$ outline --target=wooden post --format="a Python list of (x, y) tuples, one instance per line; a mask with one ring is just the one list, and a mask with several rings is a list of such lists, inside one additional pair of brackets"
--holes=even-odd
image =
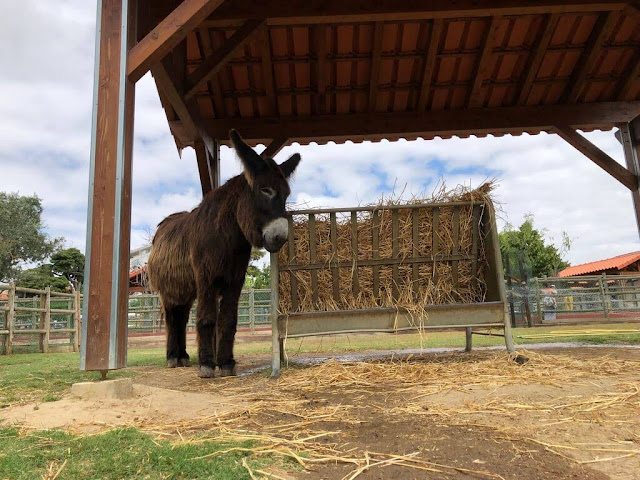
[[(640, 178), (640, 117), (631, 122), (620, 125), (619, 130), (620, 140), (622, 144), (627, 168), (630, 172)], [(632, 199), (636, 216), (636, 221), (639, 234), (640, 234), (640, 189), (637, 185), (632, 191)]]
[(74, 306), (74, 332), (72, 333), (73, 349), (74, 353), (79, 351), (79, 344), (81, 316), (81, 297), (80, 290), (75, 290), (73, 302)]
[(43, 316), (43, 326), (40, 328), (44, 328), (45, 332), (41, 335), (42, 341), (42, 353), (48, 353), (49, 349), (51, 322), (51, 287), (45, 287), (45, 294), (41, 296), (41, 304), (44, 303), (43, 307), (46, 311), (42, 314)]
[(252, 334), (256, 333), (255, 332), (255, 292), (254, 288), (250, 288), (248, 293), (249, 297), (249, 313), (250, 329)]
[(7, 355), (12, 354), (13, 343), (13, 339), (15, 323), (15, 283), (11, 281), (10, 286), (8, 293), (8, 300), (7, 323), (7, 327), (8, 333), (7, 337), (6, 350)]
[[(279, 295), (278, 290), (279, 279), (278, 262), (278, 253), (270, 253), (270, 277), (271, 299), (271, 312), (270, 312), (272, 327), (272, 368), (271, 377), (274, 378), (278, 377), (280, 373), (281, 361), (281, 348), (282, 346), (279, 340), (278, 317), (278, 299)], [(289, 242), (293, 242), (293, 236), (290, 235)]]
[(104, 371), (126, 367), (126, 347), (128, 300), (128, 282), (131, 216), (131, 165), (133, 141), (134, 83), (127, 79), (127, 55), (135, 40), (136, 2), (129, 0), (99, 0), (96, 39), (96, 67), (94, 83), (94, 95), (86, 255), (84, 305), (80, 367), (84, 370), (97, 370)]
[(39, 341), (39, 346), (40, 352), (45, 353), (45, 327), (46, 305), (46, 293), (39, 293), (39, 307), (41, 310), (36, 314), (34, 314), (38, 320), (37, 328), (42, 331), (38, 335)]
[(541, 308), (540, 288), (539, 283), (539, 279), (535, 278), (536, 300), (536, 304), (538, 319), (540, 324), (542, 324), (543, 318), (543, 314)]
[(516, 326), (515, 310), (514, 306), (513, 289), (512, 280), (510, 270), (510, 260), (508, 252), (505, 252), (506, 270), (508, 290), (509, 290), (508, 295), (509, 309), (511, 320), (511, 326), (515, 328)]
[(471, 327), (468, 327), (464, 330), (466, 331), (466, 335), (465, 352), (471, 352), (472, 350), (472, 334), (473, 332)]
[(599, 280), (599, 284), (602, 303), (604, 315), (605, 319), (609, 320), (610, 314), (610, 305), (608, 301), (609, 298), (608, 285), (606, 281), (606, 274), (603, 273)]
[(524, 301), (525, 311), (527, 322), (528, 327), (533, 327), (534, 325), (530, 309), (528, 294), (529, 290), (528, 280), (526, 272), (524, 266), (523, 253), (519, 257), (519, 263), (521, 278), (524, 283), (525, 289)]

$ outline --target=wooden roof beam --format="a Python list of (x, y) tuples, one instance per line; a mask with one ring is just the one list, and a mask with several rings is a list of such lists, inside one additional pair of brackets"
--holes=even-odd
[(206, 146), (203, 141), (197, 140), (194, 145), (194, 149), (196, 153), (196, 156), (203, 197), (214, 188), (214, 181), (211, 169), (210, 160), (210, 154)]
[(617, 19), (618, 15), (613, 12), (607, 14), (599, 17), (590, 35), (584, 50), (580, 57), (561, 98), (560, 103), (575, 103), (579, 97), (586, 85), (588, 75), (592, 69), (602, 50), (602, 45), (609, 37)]
[(429, 98), (430, 91), (433, 80), (439, 45), (442, 34), (444, 23), (443, 19), (434, 19), (431, 26), (430, 38), (426, 56), (425, 58), (420, 93), (418, 103), (418, 111), (425, 111)]
[(633, 89), (637, 84), (640, 73), (640, 51), (638, 49), (628, 65), (625, 73), (617, 86), (617, 100), (631, 100), (632, 98)]
[(558, 14), (547, 15), (544, 30), (537, 40), (534, 48), (534, 52), (525, 70), (522, 83), (519, 89), (519, 94), (516, 104), (521, 105), (526, 103), (533, 84), (551, 41), (560, 17)]
[(286, 137), (282, 137), (271, 140), (271, 142), (261, 154), (262, 158), (274, 158), (280, 151), (283, 148), (288, 144), (289, 139)]
[(201, 90), (208, 81), (225, 66), (228, 61), (239, 53), (250, 40), (266, 26), (265, 19), (247, 20), (221, 47), (214, 51), (212, 55), (204, 60), (194, 72), (187, 77), (185, 99), (190, 100), (197, 92)]
[(328, 109), (326, 92), (327, 82), (327, 58), (328, 48), (326, 38), (326, 27), (321, 25), (314, 27), (314, 37), (316, 45), (317, 59), (316, 69), (317, 87), (316, 113), (323, 114), (328, 113)]
[(272, 0), (268, 2), (261, 0), (243, 0), (225, 3), (206, 24), (213, 26), (222, 26), (237, 25), (248, 19), (268, 18), (268, 25), (286, 25), (326, 23), (340, 23), (415, 20), (442, 18), (486, 17), (498, 15), (535, 15), (551, 13), (594, 12), (621, 10), (628, 6), (625, 0), (488, 0), (480, 2), (476, 0), (459, 0), (455, 2), (448, 0), (435, 0), (427, 2), (421, 2), (413, 0), (378, 0), (374, 2), (370, 0)]
[[(184, 144), (193, 145), (199, 140), (202, 140), (209, 150), (210, 154), (214, 154), (214, 140), (209, 135), (203, 121), (200, 116), (197, 106), (194, 101), (190, 104), (185, 102), (181, 94), (169, 75), (164, 65), (161, 62), (153, 66), (152, 72), (157, 84), (162, 90), (166, 98), (173, 108), (180, 119), (182, 130), (189, 138), (182, 139)], [(175, 122), (169, 122), (170, 125)]]
[(426, 136), (488, 134), (499, 132), (552, 130), (555, 125), (569, 125), (575, 128), (611, 128), (617, 124), (627, 122), (640, 115), (640, 101), (623, 102), (604, 102), (592, 104), (582, 104), (543, 106), (504, 107), (400, 113), (372, 113), (280, 118), (268, 117), (249, 119), (204, 120), (209, 136), (227, 142), (229, 128), (235, 128), (242, 133), (244, 139), (254, 144), (277, 138), (287, 137), (292, 141), (308, 142), (323, 139), (330, 139), (337, 142), (352, 139), (391, 136)]
[(134, 82), (140, 79), (152, 66), (161, 60), (196, 28), (214, 11), (222, 4), (225, 0), (184, 0), (181, 4), (130, 50), (128, 55), (127, 72), (128, 78)]
[(384, 24), (383, 22), (376, 22), (374, 29), (373, 43), (371, 61), (371, 66), (369, 88), (369, 94), (368, 111), (375, 111), (377, 94), (377, 88), (380, 70)]
[(573, 128), (566, 125), (557, 125), (554, 129), (556, 133), (571, 145), (629, 189), (635, 192), (638, 188), (638, 177), (626, 168), (621, 165), (598, 147), (592, 143)]
[(489, 66), (489, 62), (493, 48), (497, 42), (497, 33), (498, 27), (503, 17), (498, 15), (491, 18), (489, 26), (483, 38), (480, 56), (475, 67), (475, 70), (471, 78), (473, 83), (468, 95), (467, 102), (468, 107), (472, 108), (481, 106), (482, 102), (479, 96), (483, 81), (488, 76)]

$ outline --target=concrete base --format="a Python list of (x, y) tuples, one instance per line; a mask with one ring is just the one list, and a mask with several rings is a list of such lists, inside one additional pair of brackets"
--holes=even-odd
[(71, 394), (73, 396), (85, 399), (103, 399), (108, 398), (121, 399), (133, 397), (133, 384), (132, 379), (128, 378), (117, 379), (94, 382), (82, 382), (73, 384), (71, 388)]

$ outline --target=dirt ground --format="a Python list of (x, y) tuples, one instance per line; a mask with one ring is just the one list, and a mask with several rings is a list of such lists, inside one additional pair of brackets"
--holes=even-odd
[(1, 413), (5, 420), (36, 428), (60, 427), (85, 432), (113, 425), (135, 425), (147, 431), (175, 436), (177, 442), (215, 432), (225, 438), (254, 439), (266, 450), (292, 459), (301, 451), (301, 462), (309, 471), (290, 469), (287, 474), (277, 473), (286, 478), (342, 479), (422, 478), (569, 479), (603, 479), (632, 480), (640, 476), (640, 348), (577, 348), (522, 352), (529, 360), (521, 365), (501, 351), (415, 355), (365, 362), (341, 362), (333, 360), (316, 365), (291, 365), (277, 381), (269, 378), (262, 367), (268, 363), (267, 357), (239, 358), (239, 378), (197, 379), (195, 368), (167, 369), (156, 367), (135, 368), (135, 398), (125, 400), (79, 401), (68, 396), (57, 402), (10, 408)]

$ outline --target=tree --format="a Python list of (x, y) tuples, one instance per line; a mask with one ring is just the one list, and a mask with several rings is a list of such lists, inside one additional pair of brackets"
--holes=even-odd
[(43, 209), (40, 199), (36, 196), (21, 196), (16, 193), (10, 193), (0, 192), (0, 253), (0, 281), (7, 281), (16, 278), (19, 271), (19, 264), (27, 262), (39, 262), (45, 259), (60, 247), (62, 243), (62, 238), (51, 239), (45, 232), (41, 217)]
[(66, 278), (54, 275), (51, 264), (43, 264), (43, 265), (30, 269), (19, 272), (16, 281), (18, 286), (42, 290), (49, 286), (54, 291), (64, 292), (71, 288), (69, 282)]
[(261, 270), (256, 264), (256, 262), (266, 256), (264, 250), (253, 248), (251, 254), (251, 259), (247, 271), (245, 279), (245, 288), (253, 288), (258, 289), (269, 288), (270, 284), (270, 267), (267, 263)]
[(52, 271), (55, 276), (64, 277), (76, 290), (83, 282), (85, 260), (85, 256), (76, 248), (68, 248), (57, 252), (51, 256)]
[(533, 215), (527, 214), (523, 223), (516, 231), (509, 223), (499, 235), (500, 246), (503, 262), (506, 270), (506, 254), (509, 254), (510, 268), (512, 275), (520, 276), (519, 260), (522, 256), (525, 270), (530, 277), (539, 277), (555, 275), (559, 271), (570, 265), (561, 258), (570, 248), (570, 240), (567, 234), (563, 232), (563, 241), (559, 250), (553, 243), (546, 245), (543, 236), (544, 231), (540, 231), (534, 227)]

